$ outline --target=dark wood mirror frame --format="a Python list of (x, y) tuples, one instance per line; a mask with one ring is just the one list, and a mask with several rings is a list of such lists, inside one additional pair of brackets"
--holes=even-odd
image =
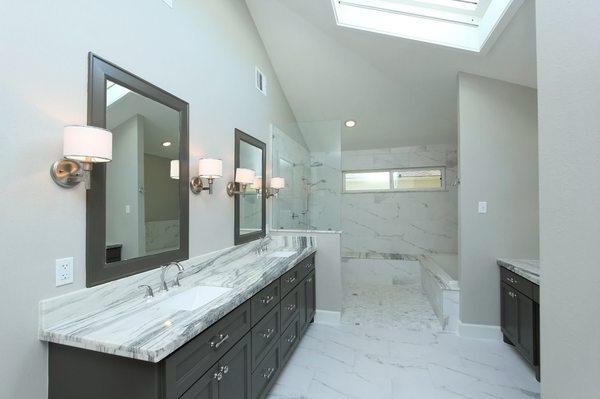
[(107, 264), (106, 259), (106, 164), (95, 164), (91, 174), (91, 189), (87, 191), (86, 238), (86, 286), (90, 287), (156, 268), (166, 263), (188, 259), (189, 255), (189, 193), (188, 189), (189, 175), (189, 104), (156, 86), (89, 52), (88, 79), (88, 125), (106, 128), (106, 80), (108, 79), (116, 83), (179, 112), (180, 128), (180, 147), (179, 151), (180, 171), (179, 187), (180, 205), (180, 242), (179, 249)]
[(262, 153), (262, 167), (261, 176), (263, 176), (262, 182), (261, 209), (261, 230), (255, 232), (244, 234), (240, 234), (240, 195), (235, 195), (234, 228), (234, 244), (236, 245), (245, 243), (265, 237), (266, 233), (266, 194), (266, 170), (266, 144), (263, 142), (245, 133), (238, 129), (235, 129), (235, 160), (234, 171), (240, 167), (240, 144), (242, 141), (260, 149)]

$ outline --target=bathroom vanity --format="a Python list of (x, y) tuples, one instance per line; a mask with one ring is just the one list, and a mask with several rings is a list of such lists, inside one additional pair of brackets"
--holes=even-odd
[(540, 381), (540, 346), (539, 333), (540, 329), (539, 316), (539, 261), (503, 259), (498, 259), (497, 263), (500, 267), (501, 287), (501, 326), (504, 342), (513, 345), (525, 359), (529, 363), (535, 368), (536, 378)]
[[(315, 257), (316, 245), (311, 237), (268, 237), (263, 240), (229, 248), (191, 260), (181, 279), (182, 287), (172, 288), (167, 293), (157, 293), (151, 298), (143, 298), (144, 292), (136, 287), (156, 280), (156, 270), (40, 302), (40, 340), (49, 341), (49, 398), (94, 398), (163, 399), (194, 398), (253, 399), (265, 397), (306, 331), (315, 314)], [(205, 287), (225, 290), (215, 299), (192, 310), (194, 297), (186, 294)]]

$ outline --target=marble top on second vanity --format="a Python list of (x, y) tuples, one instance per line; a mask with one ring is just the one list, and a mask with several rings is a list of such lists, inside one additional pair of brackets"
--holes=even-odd
[[(316, 239), (312, 237), (284, 237), (278, 236), (218, 251), (183, 262), (186, 268), (181, 281), (182, 287), (172, 288), (168, 293), (160, 292), (159, 278), (160, 270), (154, 270), (46, 300), (41, 301), (39, 307), (39, 340), (152, 362), (158, 362), (195, 337), (235, 308), (249, 299), (300, 261), (316, 251)], [(156, 304), (195, 286), (228, 287), (231, 291), (192, 311), (180, 310), (166, 310)], [(152, 285), (155, 293), (155, 298), (143, 299), (144, 291), (137, 287), (142, 284)], [(268, 243), (268, 252), (257, 255), (256, 250), (259, 246)], [(291, 255), (284, 257), (273, 252), (290, 251)]]
[(540, 271), (539, 260), (511, 259), (501, 258), (497, 260), (497, 264), (517, 274), (538, 285), (540, 284)]

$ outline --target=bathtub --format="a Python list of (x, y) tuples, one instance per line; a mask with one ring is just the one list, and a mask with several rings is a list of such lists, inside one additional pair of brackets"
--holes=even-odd
[(421, 279), (422, 287), (443, 327), (444, 331), (457, 332), (459, 316), (459, 301), (460, 289), (458, 279), (458, 258), (457, 254), (431, 254), (418, 256), (421, 267)]

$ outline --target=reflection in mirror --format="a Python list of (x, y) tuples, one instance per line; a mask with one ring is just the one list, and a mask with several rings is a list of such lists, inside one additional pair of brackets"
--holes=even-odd
[(113, 134), (113, 161), (107, 165), (106, 180), (106, 233), (107, 263), (116, 262), (178, 249), (180, 245), (179, 155), (180, 151), (180, 112), (130, 90), (114, 82), (108, 80), (106, 86), (106, 126)]
[(255, 178), (254, 183), (245, 187), (244, 195), (240, 195), (240, 235), (261, 231), (262, 227), (262, 168), (262, 150), (244, 141), (240, 141), (239, 154), (239, 167), (255, 171)]

